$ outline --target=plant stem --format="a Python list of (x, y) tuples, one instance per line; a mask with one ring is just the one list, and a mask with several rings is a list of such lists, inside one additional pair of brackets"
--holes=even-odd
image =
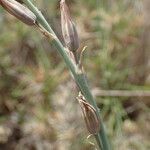
[[(99, 116), (100, 120), (100, 132), (96, 135), (95, 136), (97, 143), (99, 147), (100, 150), (100, 148), (103, 150), (110, 150), (110, 145), (109, 145), (107, 137), (105, 131), (103, 123), (101, 118), (100, 115), (98, 107), (90, 91), (85, 74), (81, 73), (80, 74), (77, 70), (79, 69), (77, 67), (72, 61), (66, 52), (66, 51), (62, 44), (57, 37), (56, 39), (52, 40), (51, 43), (58, 51), (63, 58), (68, 68), (71, 72), (73, 76), (76, 83), (79, 87), (86, 100), (95, 108), (98, 116)], [(56, 36), (54, 32), (50, 26), (45, 19), (41, 12), (32, 4), (30, 0), (23, 0), (23, 1), (30, 10), (35, 14), (37, 18), (37, 22), (41, 24), (46, 30), (55, 36)]]

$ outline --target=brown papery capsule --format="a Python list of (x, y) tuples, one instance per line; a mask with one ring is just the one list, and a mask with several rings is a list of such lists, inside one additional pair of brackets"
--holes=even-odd
[(33, 12), (29, 10), (29, 9), (18, 2), (14, 0), (0, 0), (0, 5), (5, 9), (11, 14), (23, 22), (28, 25), (35, 25), (36, 21), (36, 17)]
[(97, 134), (99, 132), (100, 128), (100, 120), (98, 116), (97, 115), (95, 108), (87, 102), (86, 102), (85, 98), (81, 95), (80, 94), (77, 98), (79, 102), (80, 106), (82, 110), (84, 119), (88, 130), (91, 134)]
[(64, 40), (66, 46), (70, 51), (75, 52), (79, 47), (79, 40), (77, 31), (74, 23), (71, 18), (68, 7), (65, 2), (65, 0), (61, 0), (60, 4), (61, 16), (61, 24), (62, 32)]

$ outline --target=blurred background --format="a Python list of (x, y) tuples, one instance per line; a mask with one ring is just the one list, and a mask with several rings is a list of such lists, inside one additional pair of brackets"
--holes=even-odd
[[(87, 138), (89, 134), (86, 129), (82, 116), (80, 108), (76, 99), (77, 93), (76, 87), (62, 59), (58, 53), (38, 31), (35, 27), (28, 27), (9, 14), (0, 7), (0, 150), (95, 150), (96, 145), (93, 137)], [(88, 46), (87, 50), (84, 56), (84, 65), (92, 91), (100, 108), (113, 149), (118, 150), (150, 150), (150, 114), (149, 110), (150, 104), (150, 12), (150, 0), (68, 0), (67, 3), (77, 27), (80, 39), (82, 45)], [(60, 19), (59, 0), (37, 0), (35, 3), (42, 12), (62, 42), (60, 24)]]

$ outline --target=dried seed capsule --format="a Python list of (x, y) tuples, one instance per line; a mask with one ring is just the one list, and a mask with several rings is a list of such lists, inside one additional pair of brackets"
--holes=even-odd
[(100, 121), (98, 116), (97, 115), (95, 108), (87, 102), (86, 101), (84, 97), (80, 94), (79, 95), (77, 98), (78, 100), (83, 113), (84, 118), (88, 131), (92, 134), (97, 134), (99, 132), (100, 128)]
[(65, 2), (65, 0), (61, 0), (60, 4), (61, 16), (61, 24), (62, 32), (66, 47), (71, 51), (74, 52), (79, 48), (79, 40), (76, 28), (74, 23), (71, 18), (68, 7)]
[(35, 25), (36, 21), (36, 17), (33, 12), (29, 10), (29, 9), (18, 2), (14, 0), (0, 0), (0, 3), (4, 9), (5, 9), (11, 14), (23, 22), (28, 25)]

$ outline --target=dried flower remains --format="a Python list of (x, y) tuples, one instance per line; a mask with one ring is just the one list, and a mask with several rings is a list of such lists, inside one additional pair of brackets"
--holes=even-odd
[(77, 98), (77, 100), (78, 100), (83, 113), (83, 115), (88, 131), (92, 134), (97, 134), (99, 132), (100, 128), (100, 121), (95, 109), (92, 105), (87, 102), (86, 101), (84, 97), (80, 92), (79, 95)]
[(65, 2), (65, 0), (61, 0), (60, 4), (61, 18), (61, 24), (62, 32), (65, 44), (65, 45), (70, 51), (75, 52), (79, 47), (79, 40), (78, 35), (74, 22), (73, 22), (71, 17), (70, 14), (68, 7)]
[(20, 3), (14, 0), (0, 0), (0, 5), (11, 14), (26, 24), (32, 26), (30, 25), (35, 25), (36, 23), (36, 18), (35, 14), (26, 7)]

